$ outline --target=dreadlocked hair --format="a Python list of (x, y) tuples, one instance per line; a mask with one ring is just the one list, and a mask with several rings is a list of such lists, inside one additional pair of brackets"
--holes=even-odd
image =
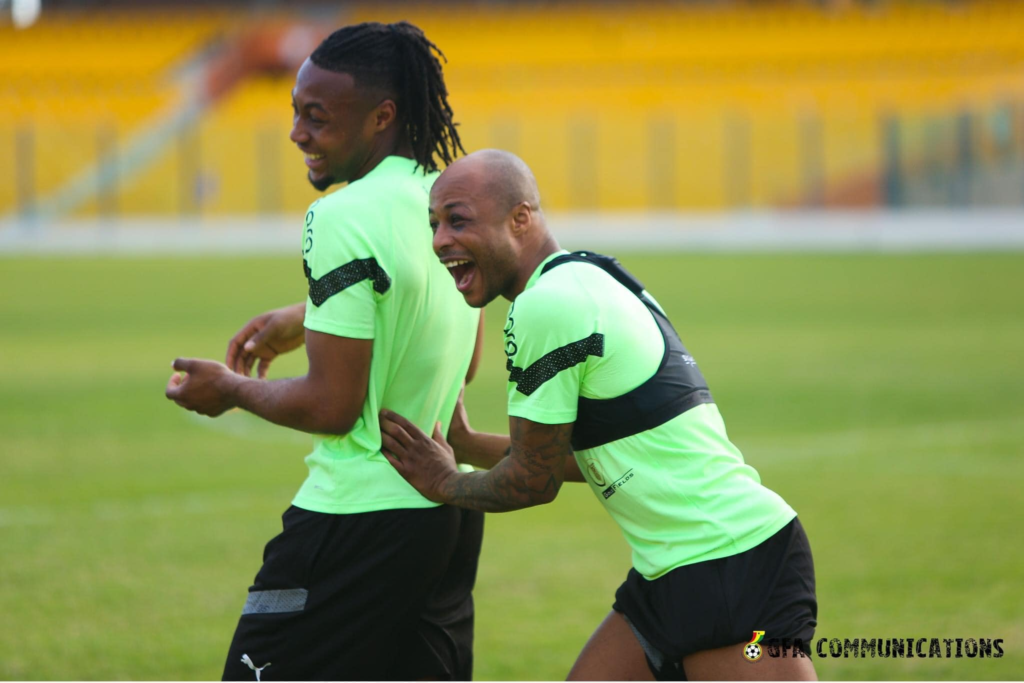
[(405, 21), (391, 24), (368, 22), (341, 28), (326, 38), (310, 56), (311, 63), (324, 70), (351, 74), (358, 87), (380, 88), (395, 96), (399, 122), (404, 128), (417, 164), (426, 171), (438, 171), (437, 157), (445, 164), (450, 164), (458, 152), (465, 154), (447, 97), (448, 93), (443, 77), (441, 60), (447, 61), (440, 49), (426, 37), (421, 29)]

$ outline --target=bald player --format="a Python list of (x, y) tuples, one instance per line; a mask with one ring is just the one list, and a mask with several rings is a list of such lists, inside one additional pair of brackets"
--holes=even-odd
[[(459, 405), (446, 441), (436, 428), (432, 438), (395, 412), (381, 411), (384, 456), (415, 488), (431, 501), (486, 511), (508, 511), (552, 502), (565, 480), (585, 481), (619, 526), (632, 549), (632, 568), (616, 593), (613, 609), (585, 645), (568, 677), (573, 680), (816, 679), (812, 663), (800, 650), (813, 639), (817, 609), (810, 545), (795, 512), (779, 495), (766, 488), (727, 436), (723, 420), (697, 364), (653, 297), (613, 259), (589, 253), (562, 251), (546, 225), (534, 176), (522, 161), (508, 152), (487, 149), (452, 163), (437, 180), (429, 196), (434, 249), (468, 304), (480, 308), (500, 295), (511, 301), (505, 332), (510, 436), (475, 433)], [(760, 659), (756, 631), (768, 639), (794, 642), (797, 656)], [(489, 468), (488, 472), (459, 473), (457, 460)]]

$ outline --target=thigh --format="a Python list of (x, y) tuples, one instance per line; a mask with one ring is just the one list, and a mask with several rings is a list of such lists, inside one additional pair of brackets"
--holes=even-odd
[(630, 681), (650, 681), (655, 680), (648, 665), (644, 650), (622, 613), (612, 610), (592, 635), (579, 655), (566, 680), (579, 681), (603, 681), (607, 680)]

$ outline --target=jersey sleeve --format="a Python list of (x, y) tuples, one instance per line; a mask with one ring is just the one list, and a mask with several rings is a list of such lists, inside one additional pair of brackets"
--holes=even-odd
[(308, 291), (304, 324), (307, 329), (332, 335), (362, 339), (374, 339), (377, 305), (390, 289), (391, 279), (382, 262), (382, 255), (367, 236), (367, 231), (374, 227), (361, 224), (366, 220), (346, 215), (342, 207), (329, 207), (321, 200), (312, 205), (306, 214), (303, 241), (304, 270), (308, 283)]
[(562, 424), (576, 421), (577, 407), (589, 360), (604, 355), (604, 335), (596, 331), (595, 319), (577, 302), (563, 297), (527, 298), (521, 296), (510, 311), (505, 334), (507, 365), (509, 371), (508, 396), (508, 414), (544, 424)]

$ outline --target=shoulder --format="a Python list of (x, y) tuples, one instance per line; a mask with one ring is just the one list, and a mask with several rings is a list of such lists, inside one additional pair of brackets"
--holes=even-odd
[(550, 340), (548, 344), (556, 340), (565, 343), (584, 338), (596, 331), (599, 318), (599, 303), (571, 270), (575, 264), (565, 264), (549, 271), (541, 276), (534, 285), (519, 295), (514, 301), (509, 313), (508, 326), (510, 331), (541, 337)]
[(347, 186), (338, 189), (313, 202), (307, 210), (306, 217), (307, 222), (312, 220), (347, 221), (360, 216), (373, 209), (378, 202), (377, 198), (369, 197), (367, 193), (356, 191), (356, 187)]
[(306, 211), (303, 221), (307, 251), (325, 253), (344, 252), (361, 253), (370, 250), (375, 252), (379, 250), (376, 243), (380, 238), (380, 230), (374, 229), (381, 224), (380, 213), (374, 202), (368, 202), (359, 192), (351, 192), (345, 187), (314, 201)]
[(339, 191), (345, 201), (376, 204), (386, 208), (399, 206), (402, 202), (428, 203), (430, 190), (439, 173), (435, 172), (427, 172), (412, 160), (392, 156), (383, 160), (379, 166), (366, 176)]
[(608, 293), (615, 293), (622, 287), (601, 269), (586, 263), (568, 262), (551, 269), (540, 277), (533, 286), (522, 293), (516, 300), (516, 308), (522, 307), (524, 314), (548, 322), (557, 322), (564, 319), (594, 318), (600, 311)]

